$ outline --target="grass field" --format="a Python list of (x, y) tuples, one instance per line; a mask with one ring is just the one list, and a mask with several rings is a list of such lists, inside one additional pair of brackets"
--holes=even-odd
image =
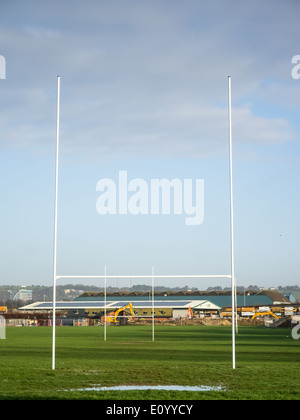
[[(107, 341), (103, 342), (103, 327), (57, 327), (56, 332), (56, 371), (51, 371), (52, 329), (48, 327), (11, 327), (6, 329), (6, 340), (0, 340), (0, 367), (1, 371), (0, 392), (0, 399), (48, 399), (159, 400), (237, 399), (300, 399), (300, 340), (293, 340), (290, 329), (269, 329), (260, 327), (240, 327), (236, 340), (236, 369), (232, 370), (231, 355), (231, 327), (221, 326), (156, 326), (155, 342), (151, 342), (151, 327), (143, 326), (107, 327)], [(222, 391), (195, 392), (179, 391), (79, 391), (83, 388), (98, 386), (115, 386), (117, 385), (204, 385), (224, 387)]]

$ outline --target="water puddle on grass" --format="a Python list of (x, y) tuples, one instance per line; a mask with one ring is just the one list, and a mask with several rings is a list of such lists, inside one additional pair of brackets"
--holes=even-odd
[(78, 391), (121, 391), (150, 390), (154, 390), (177, 391), (205, 392), (209, 391), (223, 391), (226, 389), (221, 386), (190, 386), (168, 385), (164, 386), (164, 385), (153, 386), (143, 385), (142, 386), (136, 385), (122, 385), (120, 386), (104, 387), (98, 386), (86, 388), (78, 389)]

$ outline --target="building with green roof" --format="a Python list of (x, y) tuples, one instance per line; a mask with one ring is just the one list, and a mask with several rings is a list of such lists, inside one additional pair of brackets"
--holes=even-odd
[[(231, 306), (231, 291), (201, 291), (191, 292), (187, 291), (175, 292), (166, 291), (164, 292), (154, 292), (154, 300), (157, 301), (161, 300), (168, 301), (168, 300), (177, 301), (189, 299), (196, 300), (207, 300), (221, 308), (223, 308)], [(282, 305), (291, 303), (289, 299), (279, 292), (275, 291), (263, 290), (258, 292), (245, 290), (247, 291), (237, 292), (237, 306), (261, 306)], [(152, 293), (148, 291), (146, 292), (124, 292), (106, 293), (106, 301), (113, 301), (117, 300), (122, 301), (147, 301), (152, 300)], [(105, 301), (104, 292), (86, 292), (73, 300), (77, 301)]]

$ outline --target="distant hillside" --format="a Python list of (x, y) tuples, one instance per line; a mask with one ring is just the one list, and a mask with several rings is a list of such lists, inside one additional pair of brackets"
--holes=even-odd
[[(21, 302), (13, 299), (21, 289), (32, 290), (32, 301), (52, 301), (53, 286), (42, 286), (36, 285), (26, 286), (4, 285), (0, 287), (0, 306), (3, 305), (11, 308), (15, 307), (19, 307)], [(64, 301), (70, 301), (86, 292), (94, 292), (99, 293), (104, 291), (103, 287), (94, 286), (82, 284), (69, 284), (65, 285), (57, 285), (56, 292), (57, 296), (57, 300)], [(130, 288), (107, 287), (107, 293), (112, 293), (119, 292), (123, 293), (138, 292), (148, 292), (152, 290), (151, 285), (140, 284), (142, 285), (135, 285)], [(155, 286), (155, 292), (196, 292), (198, 288), (190, 288), (187, 286), (170, 288), (172, 287), (160, 286)], [(283, 293), (290, 293), (294, 291), (300, 291), (300, 286), (280, 286), (277, 288), (271, 288), (271, 290)], [(218, 286), (206, 288), (208, 292), (218, 291), (221, 292), (225, 292), (231, 289)], [(264, 289), (261, 287), (251, 285), (246, 288), (246, 290), (259, 291)], [(237, 287), (237, 289), (240, 293), (244, 293), (244, 287)]]

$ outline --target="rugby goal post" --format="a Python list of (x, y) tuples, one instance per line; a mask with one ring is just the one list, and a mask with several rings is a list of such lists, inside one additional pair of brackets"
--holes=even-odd
[(107, 279), (112, 278), (126, 278), (131, 279), (135, 278), (144, 279), (152, 279), (152, 339), (154, 342), (154, 280), (158, 278), (162, 279), (173, 278), (197, 279), (206, 278), (226, 278), (231, 279), (232, 320), (232, 368), (235, 369), (235, 343), (236, 299), (235, 268), (234, 270), (234, 241), (233, 208), (233, 186), (232, 163), (232, 138), (231, 115), (231, 77), (228, 75), (228, 114), (229, 136), (229, 172), (230, 194), (230, 238), (231, 260), (231, 274), (219, 274), (215, 275), (211, 274), (179, 275), (155, 275), (153, 266), (151, 275), (107, 275), (105, 266), (104, 275), (57, 275), (57, 226), (58, 192), (58, 179), (59, 157), (59, 139), (60, 117), (60, 76), (57, 76), (57, 115), (56, 138), (55, 191), (54, 214), (54, 247), (53, 270), (53, 316), (52, 329), (52, 370), (55, 370), (55, 366), (56, 318), (56, 286), (57, 280), (64, 279), (104, 279), (104, 294), (105, 299), (104, 316), (105, 321), (104, 326), (104, 338), (106, 341), (106, 289)]
[(4, 316), (0, 315), (0, 339), (6, 339), (6, 320)]

